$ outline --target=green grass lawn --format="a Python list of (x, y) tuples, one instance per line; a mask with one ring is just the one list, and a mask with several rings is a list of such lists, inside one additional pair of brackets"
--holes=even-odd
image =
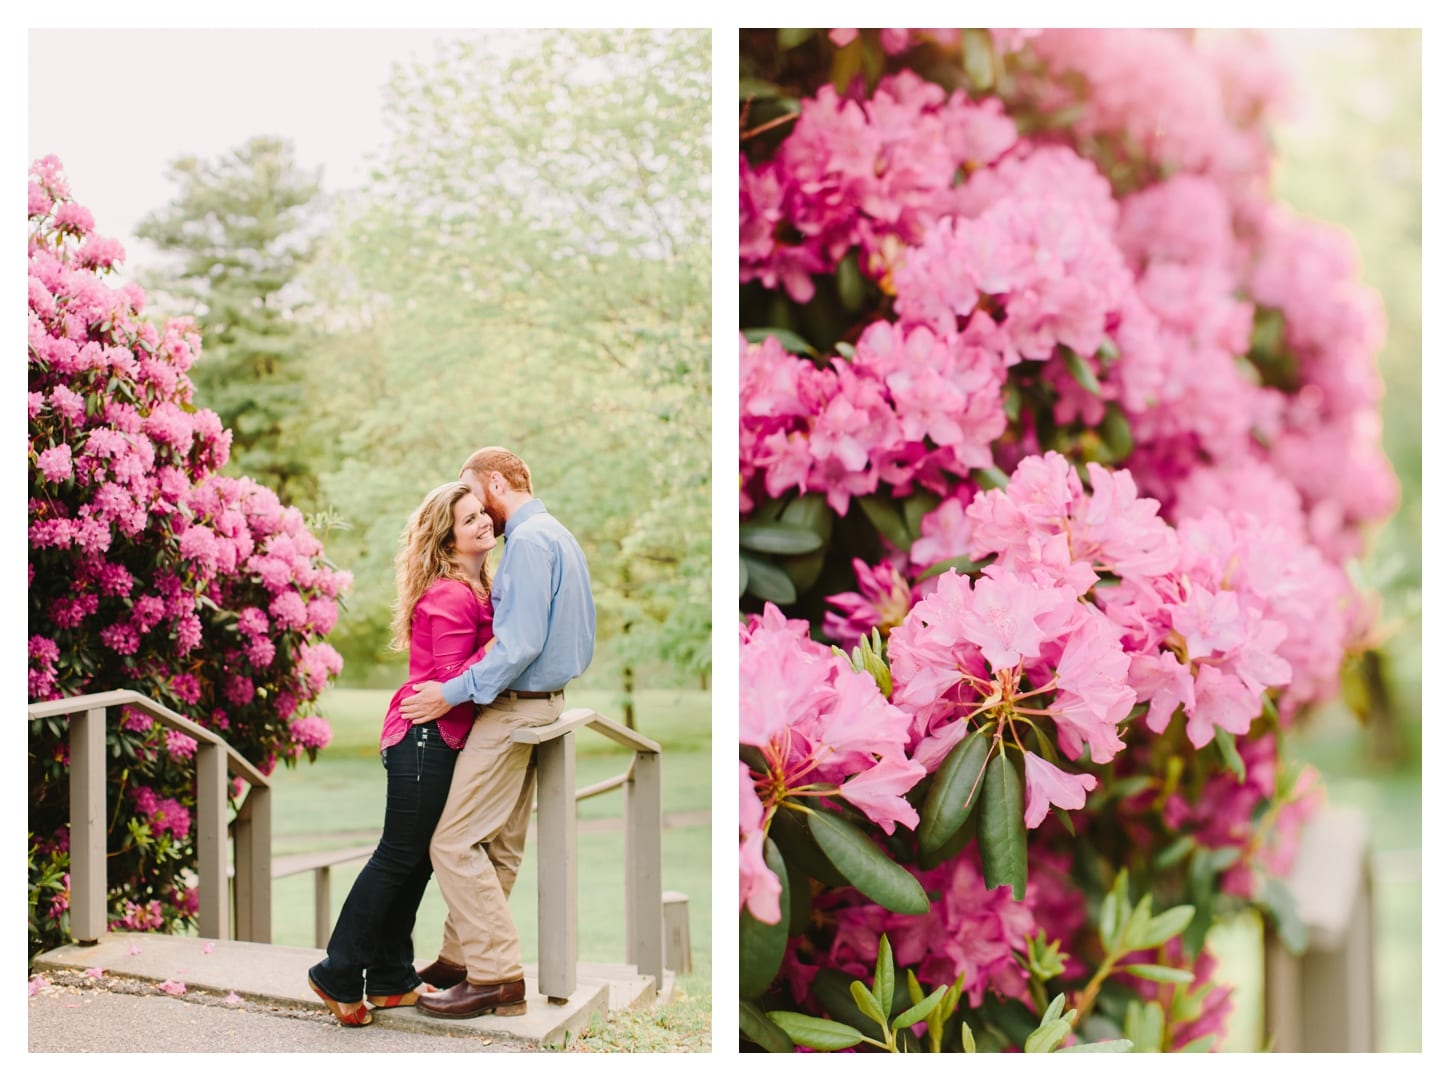
[[(378, 734), (390, 691), (334, 688), (327, 691), (318, 711), (332, 723), (334, 737), (315, 762), (274, 774), (273, 847), (277, 855), (330, 850), (373, 843), (381, 831), (386, 781), (377, 750)], [(711, 927), (711, 827), (702, 813), (710, 810), (710, 697), (707, 691), (670, 689), (636, 692), (636, 730), (662, 745), (663, 808), (666, 815), (690, 815), (691, 823), (667, 828), (662, 839), (663, 889), (687, 894), (693, 973), (682, 982), (694, 1014), (704, 1013), (703, 1033), (708, 1040)], [(614, 791), (581, 802), (577, 876), (579, 896), (579, 950), (581, 962), (624, 962), (624, 920), (623, 835), (614, 820), (622, 820), (622, 792)], [(313, 947), (314, 876), (305, 872), (274, 882), (274, 943)], [(581, 731), (576, 738), (576, 783), (579, 787), (624, 773), (632, 755), (593, 731)], [(537, 869), (530, 844), (509, 904), (529, 963), (537, 960)], [(419, 963), (436, 956), (446, 909), (434, 882), (419, 909), (414, 938)], [(622, 717), (617, 696), (586, 684), (569, 688), (569, 707), (587, 706), (616, 722)], [(364, 859), (331, 870), (330, 916), (334, 921)]]

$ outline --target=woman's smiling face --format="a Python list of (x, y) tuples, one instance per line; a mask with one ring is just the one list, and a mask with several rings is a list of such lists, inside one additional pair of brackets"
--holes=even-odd
[(459, 499), (454, 508), (453, 536), (455, 549), (460, 556), (466, 556), (485, 554), (495, 546), (496, 542), (491, 519), (484, 511), (478, 499), (472, 494), (466, 494)]

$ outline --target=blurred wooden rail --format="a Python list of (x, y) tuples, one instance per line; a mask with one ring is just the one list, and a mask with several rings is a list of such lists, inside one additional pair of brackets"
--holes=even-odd
[(1266, 930), (1264, 948), (1265, 1034), (1269, 1049), (1278, 1052), (1373, 1052), (1376, 1048), (1373, 899), (1368, 823), (1359, 811), (1327, 807), (1308, 822), (1288, 885), (1308, 932), (1305, 952), (1295, 956), (1271, 930)]

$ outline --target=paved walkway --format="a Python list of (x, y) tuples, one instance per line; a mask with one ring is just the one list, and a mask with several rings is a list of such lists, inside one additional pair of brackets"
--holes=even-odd
[[(587, 1025), (602, 1023), (612, 1011), (650, 1007), (655, 1001), (653, 979), (638, 976), (631, 966), (578, 964), (578, 988), (566, 1003), (552, 1003), (537, 992), (535, 967), (524, 966), (529, 1009), (523, 1016), (447, 1020), (430, 1017), (411, 1007), (373, 1012), (374, 1022), (361, 1030), (342, 1029), (306, 983), (306, 969), (324, 955), (322, 950), (157, 934), (112, 933), (93, 946), (69, 945), (37, 958), (29, 1003), (28, 1048), (31, 1052), (104, 1051), (123, 1052), (361, 1050), (392, 1051), (503, 1051), (564, 1049)], [(665, 973), (664, 998), (673, 993), (673, 973)]]
[(29, 999), (27, 1049), (31, 1053), (178, 1053), (211, 1052), (326, 1053), (381, 1052), (427, 1053), (512, 1052), (534, 1049), (529, 1045), (471, 1032), (452, 1035), (417, 1032), (376, 1024), (360, 1029), (343, 1029), (326, 1012), (244, 1003), (228, 1007), (220, 996), (190, 992), (178, 999), (119, 980), (99, 980), (57, 975), (54, 982)]

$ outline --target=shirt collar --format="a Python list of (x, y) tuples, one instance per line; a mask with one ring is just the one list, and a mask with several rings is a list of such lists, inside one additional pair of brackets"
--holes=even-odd
[(508, 519), (505, 524), (504, 534), (506, 538), (520, 525), (538, 514), (547, 513), (544, 505), (536, 496), (520, 506)]

